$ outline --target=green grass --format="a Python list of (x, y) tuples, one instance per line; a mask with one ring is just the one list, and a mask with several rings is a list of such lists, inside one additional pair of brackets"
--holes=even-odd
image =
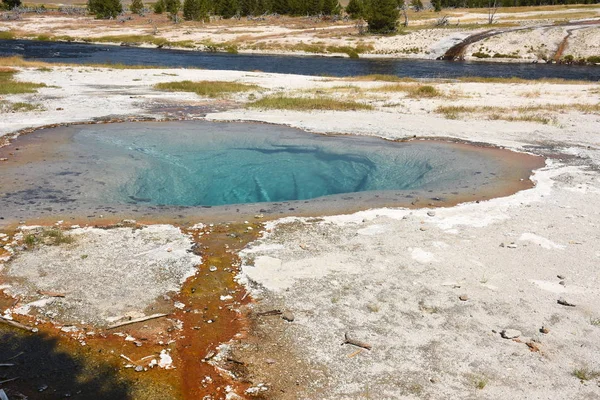
[(346, 101), (338, 100), (322, 96), (309, 98), (301, 97), (289, 97), (281, 95), (275, 95), (273, 96), (268, 96), (254, 102), (248, 104), (247, 106), (251, 108), (273, 109), (288, 110), (307, 111), (318, 110), (341, 111), (366, 110), (373, 110), (373, 106), (366, 104), (353, 101)]
[(591, 325), (595, 326), (600, 327), (600, 318), (591, 318), (590, 321)]
[(18, 94), (29, 93), (33, 93), (37, 92), (37, 88), (46, 87), (46, 85), (42, 83), (23, 82), (15, 81), (14, 76), (18, 71), (14, 69), (6, 67), (0, 67), (0, 95)]
[(425, 98), (444, 97), (444, 94), (431, 85), (418, 85), (398, 83), (391, 85), (386, 85), (379, 88), (372, 90), (379, 92), (403, 92), (407, 93), (407, 97), (414, 98)]
[(519, 121), (534, 122), (548, 124), (557, 122), (553, 114), (561, 113), (567, 111), (577, 111), (586, 114), (600, 114), (600, 104), (542, 104), (517, 107), (472, 106), (440, 106), (434, 111), (448, 119), (458, 119), (465, 114), (478, 114), (482, 116), (486, 116), (491, 120)]
[(55, 246), (65, 244), (70, 244), (74, 242), (74, 237), (66, 234), (61, 230), (56, 228), (52, 228), (38, 232), (24, 236), (24, 244), (26, 244), (28, 248), (34, 248), (36, 245), (41, 244)]
[(595, 83), (591, 81), (570, 80), (559, 78), (526, 79), (514, 77), (505, 78), (501, 77), (460, 77), (456, 79), (461, 82), (474, 83), (497, 83), (510, 84), (525, 83), (529, 84), (534, 83), (562, 84), (592, 85)]
[(0, 31), (0, 40), (11, 40), (15, 38), (15, 36), (13, 32), (9, 31)]
[(18, 112), (37, 111), (41, 111), (45, 109), (39, 104), (34, 104), (22, 102), (18, 102), (12, 103), (4, 100), (0, 100), (0, 112)]
[(583, 368), (578, 368), (574, 370), (573, 369), (572, 375), (582, 381), (587, 381), (595, 379), (600, 378), (600, 371), (597, 371), (591, 370), (587, 367), (581, 367)]
[(258, 86), (233, 82), (213, 81), (201, 81), (195, 82), (187, 80), (186, 81), (170, 82), (165, 82), (154, 85), (155, 89), (178, 92), (192, 92), (204, 97), (216, 98), (227, 94), (238, 93), (262, 89)]
[(344, 78), (344, 80), (361, 81), (371, 81), (392, 82), (417, 82), (417, 80), (413, 78), (405, 77), (399, 77), (394, 75), (378, 74), (372, 74), (370, 75), (358, 76), (350, 78)]

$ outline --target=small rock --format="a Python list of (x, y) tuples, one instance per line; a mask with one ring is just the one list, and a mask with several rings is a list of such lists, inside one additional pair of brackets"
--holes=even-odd
[(509, 248), (513, 249), (518, 247), (517, 246), (515, 243), (510, 243), (512, 244), (509, 244), (505, 247)]
[(569, 302), (563, 298), (559, 298), (557, 301), (558, 304), (565, 306), (571, 307), (575, 307), (576, 305), (572, 303)]
[(461, 301), (465, 301), (469, 300), (469, 296), (467, 294), (463, 294), (459, 296), (459, 298)]
[(0, 158), (0, 161), (6, 161), (9, 159), (5, 158)]
[(517, 338), (521, 336), (521, 332), (517, 330), (513, 329), (506, 329), (501, 331), (501, 337), (505, 339), (512, 339)]
[(48, 385), (44, 384), (38, 387), (38, 392), (42, 392), (48, 389)]
[(293, 314), (289, 311), (284, 311), (282, 314), (282, 319), (283, 319), (289, 322), (293, 322), (295, 318)]
[(420, 226), (420, 230), (422, 231), (426, 231), (427, 229), (427, 228), (422, 226), (421, 228)]
[(210, 272), (214, 272), (217, 271), (217, 267), (215, 266), (210, 266), (209, 269)]
[(275, 364), (276, 362), (276, 360), (269, 358), (265, 360), (266, 363), (270, 365)]
[(137, 372), (141, 372), (145, 369), (143, 367), (138, 365), (139, 366), (137, 366), (133, 369)]
[(540, 330), (540, 332), (544, 334), (548, 334), (549, 333), (549, 329), (548, 328), (543, 326)]
[(427, 214), (428, 216), (433, 217), (436, 215), (435, 211), (428, 211)]
[(567, 278), (563, 275), (559, 275), (561, 274), (557, 275), (557, 278), (563, 280)]
[(304, 250), (308, 250), (308, 246), (305, 244), (301, 243), (299, 246), (300, 248)]
[(558, 283), (561, 284), (559, 285), (566, 286), (566, 282), (563, 280), (562, 280)]

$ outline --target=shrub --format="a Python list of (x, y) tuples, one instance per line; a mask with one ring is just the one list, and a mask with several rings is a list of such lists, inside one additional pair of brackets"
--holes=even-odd
[(398, 17), (397, 0), (372, 0), (370, 8), (368, 13), (367, 20), (369, 31), (373, 33), (388, 33), (395, 32), (397, 28)]
[(587, 58), (587, 62), (590, 63), (595, 64), (599, 64), (600, 62), (600, 56), (591, 56)]
[(488, 54), (480, 51), (472, 54), (473, 57), (480, 58), (488, 58), (492, 57)]
[(159, 14), (160, 14), (164, 13), (165, 9), (165, 5), (164, 0), (159, 0), (154, 4), (153, 9), (154, 13)]
[(358, 19), (362, 17), (364, 13), (364, 5), (362, 1), (360, 0), (350, 0), (345, 10), (347, 14), (349, 14), (352, 19)]
[(123, 10), (120, 0), (88, 0), (87, 7), (89, 12), (95, 15), (96, 18), (103, 19), (114, 18), (118, 16)]
[(144, 7), (142, 0), (133, 0), (130, 6), (130, 11), (133, 13), (140, 15), (142, 14)]
[[(2, 0), (2, 6), (4, 6), (3, 8), (10, 9), (8, 10), (21, 6), (22, 3), (21, 0)], [(2, 7), (0, 7), (1, 10)]]

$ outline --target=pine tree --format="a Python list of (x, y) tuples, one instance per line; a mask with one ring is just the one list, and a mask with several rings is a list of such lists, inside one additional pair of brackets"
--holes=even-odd
[(122, 5), (120, 0), (88, 0), (87, 7), (89, 12), (93, 14), (98, 18), (108, 19), (109, 18), (114, 18), (122, 12)]
[(327, 15), (331, 15), (338, 14), (339, 12), (339, 5), (338, 0), (323, 0), (322, 6), (322, 10), (323, 14)]
[(184, 0), (183, 7), (183, 11), (184, 19), (188, 20), (201, 21), (208, 21), (208, 11), (209, 5), (207, 0)]
[(165, 10), (172, 15), (176, 15), (179, 11), (181, 7), (181, 3), (180, 0), (165, 0), (164, 5), (165, 3)]
[(274, 0), (272, 1), (271, 10), (274, 12), (278, 14), (286, 14), (290, 13), (290, 10), (289, 5), (287, 0)]
[(396, 31), (398, 17), (397, 0), (372, 0), (368, 11), (367, 20), (369, 31), (375, 33), (388, 33)]
[(238, 4), (237, 0), (223, 0), (221, 7), (220, 13), (223, 18), (228, 19), (233, 17), (238, 14)]
[(442, 5), (441, 0), (433, 0), (432, 3), (435, 12), (440, 12), (442, 9)]
[(347, 14), (349, 14), (352, 19), (358, 19), (362, 17), (363, 15), (364, 9), (364, 5), (362, 1), (360, 0), (350, 0), (345, 10)]
[(308, 2), (306, 12), (311, 15), (316, 15), (322, 12), (322, 0), (308, 0)]
[(158, 14), (162, 14), (165, 10), (165, 5), (164, 0), (158, 0), (154, 5), (153, 7), (154, 13)]
[(133, 13), (140, 15), (142, 14), (144, 7), (142, 0), (133, 0), (130, 6), (130, 11)]
[(20, 7), (22, 3), (21, 0), (2, 0), (1, 4), (0, 5), (0, 10), (2, 10), (4, 8), (10, 10), (17, 7)]

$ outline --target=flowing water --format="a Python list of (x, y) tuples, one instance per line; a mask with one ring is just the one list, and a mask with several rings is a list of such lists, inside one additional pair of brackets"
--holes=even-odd
[(165, 213), (209, 213), (208, 208), (219, 214), (264, 212), (273, 213), (289, 212), (316, 214), (325, 210), (336, 212), (367, 206), (426, 204), (433, 201), (440, 205), (506, 194), (524, 186), (533, 167), (542, 164), (539, 158), (496, 149), (432, 141), (393, 142), (377, 138), (317, 135), (282, 126), (248, 123), (216, 123), (200, 121), (187, 122), (96, 124), (39, 130), (21, 137), (0, 151), (0, 156), (10, 158), (0, 166), (0, 217), (28, 218), (49, 215), (85, 215), (138, 214), (150, 216)]
[(18, 55), (28, 59), (50, 62), (57, 62), (81, 64), (92, 63), (116, 63), (128, 65), (141, 65), (163, 67), (191, 67), (215, 70), (259, 71), (290, 74), (337, 76), (351, 76), (375, 74), (384, 74), (420, 78), (452, 78), (466, 76), (491, 77), (518, 77), (527, 79), (548, 78), (574, 79), (596, 81), (600, 80), (600, 68), (592, 66), (573, 66), (542, 64), (463, 62), (399, 59), (355, 59), (311, 56), (313, 57), (267, 55), (241, 55), (180, 50), (156, 49), (57, 42), (45, 42), (22, 40), (0, 40), (0, 57), (5, 56)]

